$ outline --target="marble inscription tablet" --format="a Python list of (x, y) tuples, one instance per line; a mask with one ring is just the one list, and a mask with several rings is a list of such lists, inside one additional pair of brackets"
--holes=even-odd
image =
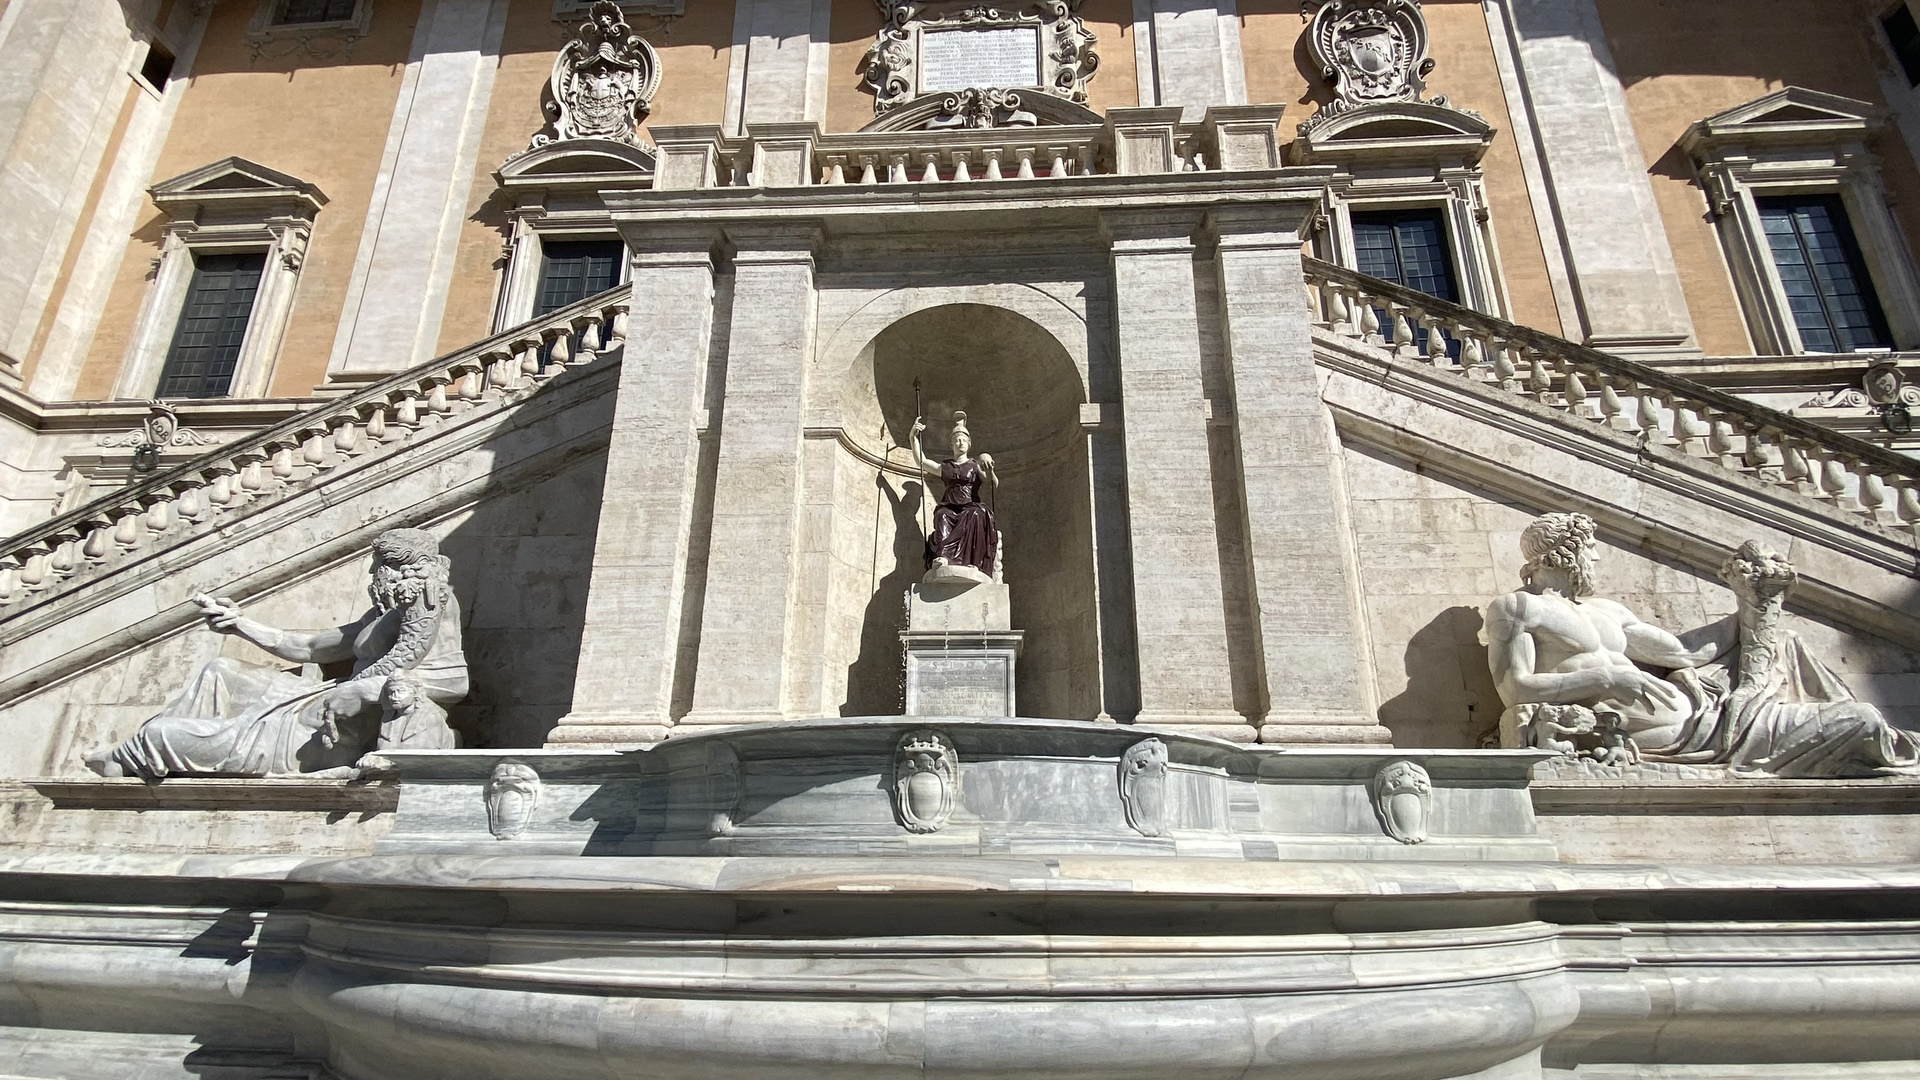
[(977, 87), (1028, 87), (1040, 85), (1039, 60), (1039, 28), (1030, 26), (988, 29), (928, 31), (921, 34), (921, 91), (929, 92)]

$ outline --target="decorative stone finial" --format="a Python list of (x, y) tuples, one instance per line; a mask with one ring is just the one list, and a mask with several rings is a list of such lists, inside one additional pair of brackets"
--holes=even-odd
[(530, 149), (568, 139), (604, 139), (638, 146), (638, 126), (650, 110), (650, 101), (660, 82), (660, 67), (657, 55), (646, 41), (633, 32), (619, 6), (611, 0), (599, 0), (555, 60), (544, 105), (551, 124), (533, 137)]

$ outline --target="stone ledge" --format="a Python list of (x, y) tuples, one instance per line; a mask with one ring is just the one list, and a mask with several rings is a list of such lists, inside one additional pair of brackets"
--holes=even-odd
[(1726, 813), (1760, 807), (1774, 813), (1920, 813), (1920, 778), (1828, 780), (1729, 777), (1724, 779), (1534, 779), (1529, 787), (1537, 814), (1630, 813), (1680, 812), (1687, 813)]
[(21, 799), (29, 789), (52, 802), (56, 809), (149, 810), (342, 811), (369, 813), (392, 813), (398, 804), (399, 784), (391, 780), (358, 781), (297, 778), (177, 777), (154, 783), (136, 778), (38, 778), (21, 781), (0, 781), (0, 800)]

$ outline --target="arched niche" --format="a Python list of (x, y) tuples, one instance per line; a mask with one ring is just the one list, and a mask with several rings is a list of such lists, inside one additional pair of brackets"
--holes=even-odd
[(1100, 678), (1088, 460), (1079, 411), (1085, 399), (1080, 363), (1055, 334), (1020, 311), (964, 301), (909, 310), (857, 344), (844, 334), (833, 337), (852, 351), (841, 373), (838, 399), (839, 439), (834, 443), (830, 612), (858, 613), (858, 619), (829, 619), (827, 662), (845, 673), (842, 714), (865, 715), (899, 712), (904, 594), (923, 572), (923, 512), (938, 498), (938, 483), (929, 494), (914, 471), (909, 442), (918, 380), (930, 458), (946, 457), (953, 413), (964, 409), (977, 448), (994, 456), (1003, 483), (991, 496), (1002, 537), (1015, 628), (1027, 633), (1016, 686), (1022, 715), (1091, 718), (1100, 712)]

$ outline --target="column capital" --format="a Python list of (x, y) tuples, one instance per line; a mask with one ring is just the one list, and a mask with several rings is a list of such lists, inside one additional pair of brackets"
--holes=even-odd
[(1128, 255), (1189, 252), (1196, 248), (1195, 237), (1204, 224), (1205, 214), (1200, 209), (1163, 209), (1118, 210), (1101, 212), (1099, 220), (1102, 234), (1115, 255)]
[(733, 261), (737, 264), (810, 263), (823, 237), (822, 223), (816, 220), (728, 223), (724, 230), (726, 238), (734, 249)]
[(1206, 232), (1220, 250), (1227, 251), (1277, 249), (1290, 249), (1297, 259), (1304, 231), (1321, 213), (1319, 203), (1303, 199), (1226, 205), (1213, 208), (1207, 212)]
[(722, 231), (717, 225), (698, 222), (620, 222), (616, 214), (616, 223), (622, 226), (621, 232), (636, 268), (698, 266), (712, 268), (714, 251), (721, 245)]

